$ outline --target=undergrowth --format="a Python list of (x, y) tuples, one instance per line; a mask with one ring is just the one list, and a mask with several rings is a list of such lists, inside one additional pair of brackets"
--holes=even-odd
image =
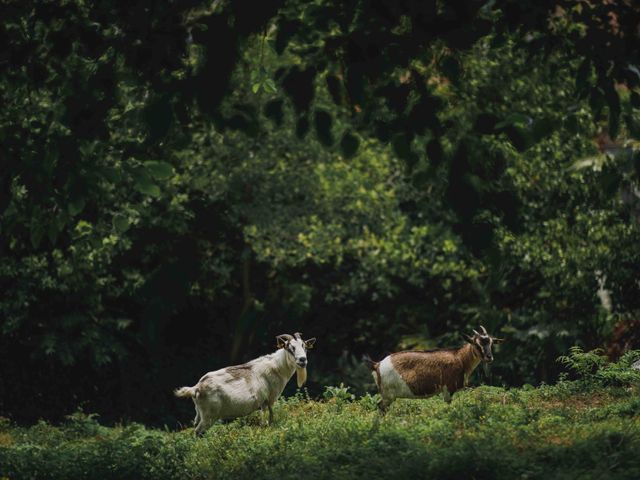
[(426, 400), (398, 400), (384, 417), (377, 412), (375, 395), (356, 398), (345, 385), (327, 388), (322, 401), (313, 401), (303, 393), (278, 401), (275, 407), (275, 425), (269, 426), (259, 412), (226, 424), (215, 424), (201, 439), (194, 438), (192, 428), (181, 431), (155, 430), (136, 424), (108, 428), (100, 425), (95, 416), (77, 413), (68, 417), (65, 423), (55, 426), (42, 422), (26, 429), (0, 420), (0, 479), (139, 479), (174, 478), (216, 479), (297, 479), (301, 477), (317, 479), (383, 478), (492, 479), (640, 479), (640, 387), (635, 376), (576, 350), (562, 361), (575, 372), (576, 380), (565, 379), (552, 386), (509, 389), (485, 386), (456, 393), (450, 405), (437, 396)]

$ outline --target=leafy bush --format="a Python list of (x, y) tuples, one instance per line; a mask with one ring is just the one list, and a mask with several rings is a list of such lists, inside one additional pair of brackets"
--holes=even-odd
[(380, 401), (381, 401), (381, 396), (378, 394), (372, 395), (367, 393), (361, 397), (360, 396), (359, 402), (362, 407), (368, 410), (376, 410)]
[(350, 387), (340, 383), (340, 386), (326, 386), (323, 394), (323, 398), (328, 401), (334, 403), (339, 412), (346, 402), (352, 402), (357, 398), (354, 394), (349, 391)]
[(575, 346), (570, 348), (569, 355), (559, 357), (558, 361), (572, 371), (583, 385), (599, 387), (604, 386), (622, 387), (623, 386), (640, 386), (640, 371), (631, 368), (632, 363), (640, 358), (640, 351), (630, 351), (626, 353), (616, 362), (609, 362), (602, 350), (596, 349), (585, 353), (581, 347)]
[[(640, 444), (640, 401), (634, 391), (605, 389), (568, 393), (562, 385), (510, 390), (494, 387), (483, 387), (459, 392), (448, 405), (438, 397), (422, 400), (398, 400), (384, 417), (375, 410), (376, 396), (365, 396), (355, 401), (347, 386), (327, 388), (327, 402), (312, 401), (303, 393), (276, 403), (276, 425), (268, 426), (259, 420), (259, 413), (224, 424), (216, 424), (201, 438), (195, 439), (191, 429), (175, 432), (149, 429), (137, 424), (107, 428), (97, 423), (94, 416), (77, 413), (68, 421), (56, 427), (42, 422), (30, 428), (19, 428), (6, 421), (0, 422), (0, 478), (65, 479), (113, 478), (122, 479), (197, 478), (202, 479), (298, 479), (301, 473), (313, 479), (382, 478), (497, 479), (528, 478), (634, 479), (640, 477), (640, 460), (636, 454)], [(333, 403), (342, 405), (338, 411)]]

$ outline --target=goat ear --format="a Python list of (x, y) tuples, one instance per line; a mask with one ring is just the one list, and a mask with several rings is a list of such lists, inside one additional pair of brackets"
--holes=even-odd
[(504, 338), (500, 338), (492, 337), (492, 339), (494, 344), (499, 344), (503, 343), (505, 339)]
[(473, 344), (475, 343), (474, 339), (475, 338), (466, 334), (462, 334), (463, 338), (469, 343)]
[(306, 340), (305, 341), (305, 345), (307, 349), (312, 349), (316, 341), (316, 339), (314, 336), (313, 338)]

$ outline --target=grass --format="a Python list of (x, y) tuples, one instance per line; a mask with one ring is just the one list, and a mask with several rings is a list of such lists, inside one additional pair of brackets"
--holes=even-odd
[(374, 398), (369, 396), (354, 401), (344, 388), (333, 387), (321, 402), (309, 400), (301, 394), (278, 402), (275, 409), (276, 425), (268, 426), (259, 412), (227, 424), (217, 424), (201, 439), (194, 439), (192, 429), (176, 432), (149, 429), (137, 424), (108, 428), (100, 425), (92, 415), (74, 414), (63, 425), (53, 426), (43, 422), (28, 428), (14, 426), (5, 421), (0, 424), (0, 479), (169, 478), (224, 479), (298, 479), (302, 476), (315, 479), (381, 478), (498, 479), (638, 479), (640, 474), (640, 392), (637, 387), (585, 387), (584, 383), (563, 381), (556, 385), (537, 388), (509, 389), (482, 387), (459, 392), (449, 405), (437, 397), (425, 400), (397, 401), (386, 416), (381, 417), (376, 410)]

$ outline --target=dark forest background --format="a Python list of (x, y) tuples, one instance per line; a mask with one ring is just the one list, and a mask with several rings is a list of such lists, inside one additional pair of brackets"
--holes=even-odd
[(482, 381), (505, 386), (554, 381), (560, 368), (555, 359), (574, 345), (605, 348), (613, 358), (640, 344), (640, 151), (640, 7), (632, 1), (433, 1), (166, 0), (29, 2), (1, 0), (0, 11), (0, 415), (26, 424), (44, 418), (55, 421), (79, 408), (100, 414), (105, 421), (136, 420), (160, 426), (189, 418), (191, 406), (172, 398), (173, 387), (194, 384), (202, 373), (273, 351), (277, 334), (299, 332), (319, 338), (310, 358), (310, 394), (318, 395), (324, 385), (343, 382), (363, 391), (370, 379), (359, 361), (365, 352), (377, 358), (393, 350), (460, 345), (460, 334), (481, 325), (506, 340)]

